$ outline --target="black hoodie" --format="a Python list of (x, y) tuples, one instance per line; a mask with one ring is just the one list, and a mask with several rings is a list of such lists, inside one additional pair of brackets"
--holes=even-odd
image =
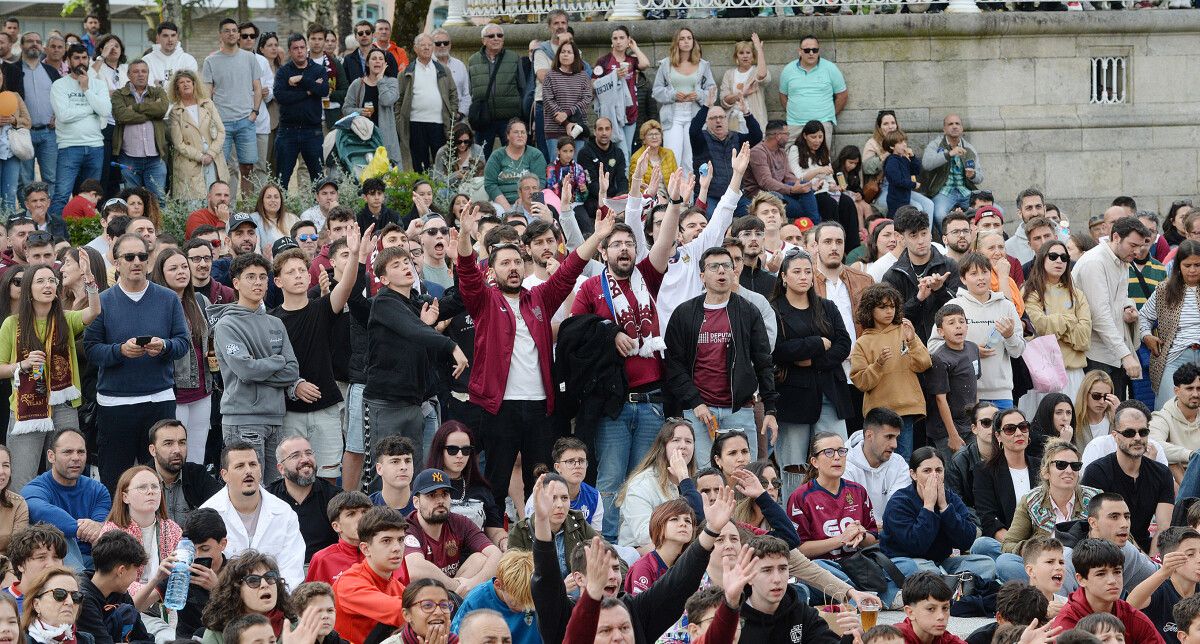
[(936, 247), (930, 247), (931, 256), (923, 271), (923, 275), (937, 275), (943, 273), (949, 273), (941, 289), (935, 291), (923, 301), (916, 299), (919, 291), (918, 278), (907, 250), (903, 252), (892, 267), (885, 273), (883, 281), (898, 290), (904, 303), (904, 317), (911, 321), (923, 343), (928, 343), (933, 327), (934, 316), (938, 310), (957, 294), (961, 284), (958, 263), (939, 252)]
[(773, 614), (766, 614), (753, 608), (747, 598), (742, 604), (741, 613), (743, 624), (739, 641), (757, 644), (834, 644), (840, 641), (817, 610), (800, 599), (797, 590), (789, 585), (781, 602)]

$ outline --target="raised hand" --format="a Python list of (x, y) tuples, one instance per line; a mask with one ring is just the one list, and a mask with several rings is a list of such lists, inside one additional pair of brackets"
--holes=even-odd
[(586, 567), (586, 591), (591, 598), (598, 601), (602, 599), (604, 591), (613, 562), (612, 552), (599, 536), (594, 536), (590, 544), (584, 544)]
[(704, 508), (705, 522), (709, 528), (716, 532), (720, 532), (731, 518), (735, 504), (733, 490), (727, 486), (722, 486), (710, 503), (705, 499)]
[(738, 469), (731, 475), (736, 491), (749, 498), (756, 499), (764, 493), (765, 489), (761, 481), (758, 476), (746, 469)]
[(598, 178), (599, 198), (599, 205), (603, 205), (608, 196), (608, 192), (610, 179), (610, 175), (606, 170), (603, 164), (599, 164), (597, 178)]
[(667, 191), (669, 197), (673, 202), (680, 198), (682, 186), (685, 174), (683, 169), (679, 168), (668, 178)]
[(732, 153), (731, 164), (735, 175), (742, 176), (748, 167), (750, 159), (750, 147), (748, 142), (742, 144), (740, 149)]
[(421, 321), (430, 326), (434, 325), (437, 322), (439, 314), (439, 308), (438, 299), (434, 298), (432, 302), (423, 303), (420, 316)]
[(649, 195), (653, 196), (658, 194), (662, 183), (661, 166), (657, 166), (652, 170), (650, 181), (647, 185), (646, 191)]
[(756, 569), (759, 563), (759, 558), (754, 555), (754, 550), (747, 545), (743, 545), (738, 557), (734, 560), (726, 560), (722, 562), (722, 585), (725, 592), (725, 598), (727, 605), (731, 608), (737, 609), (740, 605), (745, 586), (749, 583), (756, 573)]
[[(356, 244), (358, 263), (365, 263), (369, 261), (370, 256), (374, 249), (374, 234), (376, 226), (372, 222), (359, 238)], [(350, 240), (348, 236), (347, 241), (347, 246), (349, 247)]]

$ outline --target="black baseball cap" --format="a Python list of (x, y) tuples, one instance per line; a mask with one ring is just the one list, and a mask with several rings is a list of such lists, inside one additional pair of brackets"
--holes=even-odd
[(428, 494), (438, 490), (444, 489), (451, 490), (450, 478), (447, 473), (439, 469), (431, 468), (420, 472), (414, 480), (412, 486), (412, 490), (414, 494)]
[(272, 245), (272, 255), (276, 256), (288, 250), (299, 248), (299, 246), (295, 239), (289, 236), (283, 236), (276, 240)]
[(257, 224), (250, 213), (240, 212), (236, 212), (231, 215), (227, 228), (227, 232), (231, 232), (242, 224), (249, 224), (257, 229)]

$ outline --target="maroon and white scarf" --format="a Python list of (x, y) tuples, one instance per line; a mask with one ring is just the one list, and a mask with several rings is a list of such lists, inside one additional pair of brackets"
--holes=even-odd
[(644, 279), (636, 267), (627, 281), (637, 304), (636, 310), (631, 306), (631, 302), (621, 287), (618, 279), (606, 267), (601, 276), (601, 284), (604, 291), (605, 301), (614, 320), (624, 333), (637, 342), (637, 355), (647, 358), (653, 357), (655, 352), (659, 352), (661, 356), (665, 354), (666, 344), (661, 336), (656, 309)]

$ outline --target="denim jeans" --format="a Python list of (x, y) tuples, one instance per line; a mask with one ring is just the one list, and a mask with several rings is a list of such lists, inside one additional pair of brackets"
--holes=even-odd
[[(935, 207), (932, 200), (913, 189), (910, 198), (909, 205), (916, 207), (932, 217)], [(874, 204), (886, 213), (887, 210), (887, 198), (888, 186), (885, 179), (881, 187), (881, 191)]]
[(58, 149), (56, 177), (49, 216), (50, 233), (67, 238), (67, 229), (61, 213), (71, 197), (78, 182), (87, 179), (100, 179), (104, 154), (103, 146), (90, 147), (86, 146), (73, 146)]
[(36, 161), (39, 167), (41, 175), (41, 180), (51, 185), (55, 184), (58, 150), (55, 130), (47, 128), (40, 130), (31, 130), (31, 138), (36, 158), (22, 162), (20, 183), (24, 185), (34, 181), (35, 177), (35, 169), (34, 162)]
[(649, 450), (664, 421), (664, 414), (661, 404), (645, 402), (624, 404), (617, 418), (602, 417), (598, 425), (593, 455), (597, 458), (597, 488), (604, 506), (603, 527), (603, 537), (615, 543), (619, 527), (620, 511), (613, 501), (627, 477)]
[(17, 190), (21, 167), (21, 160), (14, 156), (0, 161), (0, 203), (5, 211), (14, 212), (19, 209)]
[(980, 402), (985, 402), (994, 406), (997, 410), (1004, 411), (1013, 408), (1013, 399), (987, 399), (985, 400), (981, 399)]
[[(757, 460), (757, 429), (752, 406), (738, 409), (724, 408), (709, 406), (709, 410), (716, 420), (719, 430), (734, 429), (744, 431), (747, 435), (749, 445), (751, 461)], [(697, 419), (691, 409), (684, 411), (684, 418), (693, 425), (695, 441), (694, 453), (697, 464), (702, 467), (708, 466), (712, 462), (710, 457), (713, 441), (704, 422)]]
[(1188, 462), (1186, 471), (1180, 484), (1176, 502), (1178, 503), (1187, 498), (1192, 497), (1200, 497), (1200, 449), (1193, 452)]
[[(844, 419), (839, 419), (832, 403), (823, 396), (820, 415), (815, 423), (809, 424), (779, 422), (779, 435), (773, 451), (780, 467), (785, 469), (791, 466), (797, 466), (802, 473), (808, 462), (809, 448), (812, 437), (821, 432), (831, 432), (847, 439), (847, 427)], [(788, 498), (793, 491), (803, 483), (803, 475), (785, 471), (780, 475), (783, 486), (781, 490), (781, 498)]]
[[(256, 124), (247, 118), (230, 121), (223, 121), (226, 132), (223, 150), (232, 175), (237, 173), (237, 164), (252, 165), (257, 162), (257, 143)], [(318, 134), (317, 143), (319, 149), (321, 140), (319, 126), (317, 130)], [(236, 165), (233, 152), (236, 145)], [(287, 185), (285, 182), (283, 186), (285, 190)]]
[(145, 187), (162, 204), (165, 198), (167, 167), (160, 156), (144, 157), (132, 157), (122, 153), (117, 161), (121, 164), (121, 176), (125, 187)]
[(637, 123), (629, 123), (622, 127), (624, 136), (624, 140), (621, 144), (622, 150), (624, 154), (624, 158), (627, 160), (631, 158), (634, 139), (636, 135), (637, 127)]
[(895, 453), (900, 454), (906, 461), (911, 456), (913, 449), (913, 443), (914, 425), (916, 416), (909, 415), (902, 417), (902, 430), (897, 439), (897, 446)]
[(942, 222), (948, 213), (957, 205), (966, 210), (969, 205), (969, 192), (964, 189), (956, 189), (952, 195), (942, 191), (933, 197), (933, 207), (932, 220), (933, 226), (939, 230)]
[(1180, 355), (1168, 362), (1164, 369), (1155, 400), (1154, 409), (1159, 411), (1174, 395), (1173, 375), (1180, 367), (1187, 363), (1200, 364), (1200, 350), (1190, 349), (1184, 350)]
[(986, 555), (969, 554), (948, 557), (939, 564), (929, 559), (901, 557), (893, 557), (892, 561), (906, 577), (920, 570), (924, 570), (954, 574), (971, 573), (985, 582), (993, 581), (996, 577), (996, 566), (994, 561)]
[(276, 150), (279, 185), (284, 186), (288, 185), (296, 164), (297, 156), (301, 154), (308, 169), (309, 177), (313, 184), (317, 182), (322, 166), (321, 160), (323, 139), (320, 128), (298, 128), (280, 126), (277, 131)]
[(422, 428), (422, 447), (424, 455), (430, 455), (434, 437), (440, 425), (439, 412), (440, 414), (440, 407), (436, 398), (433, 398), (422, 403), (421, 408), (423, 421)]
[[(813, 558), (812, 561), (835, 577), (854, 587), (855, 585), (848, 575), (843, 571), (841, 565), (835, 560), (820, 558)], [(884, 577), (887, 581), (887, 589), (880, 598), (884, 608), (889, 608), (892, 604), (900, 589), (896, 586), (894, 581), (885, 573)], [(910, 571), (901, 569), (902, 573), (907, 576), (915, 572), (915, 569)]]

